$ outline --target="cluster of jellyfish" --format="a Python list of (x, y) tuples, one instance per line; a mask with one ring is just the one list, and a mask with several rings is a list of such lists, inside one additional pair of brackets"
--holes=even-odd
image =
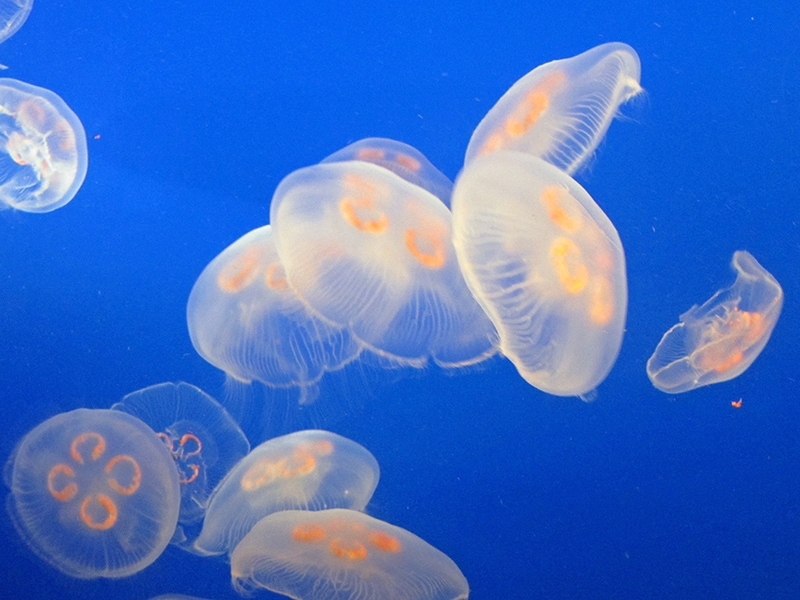
[[(628, 304), (624, 249), (614, 226), (589, 193), (571, 177), (593, 154), (622, 104), (641, 93), (639, 57), (631, 47), (609, 42), (570, 59), (553, 61), (535, 69), (512, 86), (477, 126), (467, 148), (464, 166), (454, 184), (419, 151), (401, 142), (375, 138), (362, 140), (282, 179), (271, 201), (270, 224), (251, 231), (229, 246), (208, 265), (192, 288), (187, 309), (189, 335), (198, 353), (234, 380), (300, 389), (301, 400), (313, 399), (319, 379), (368, 353), (403, 366), (420, 367), (432, 362), (447, 369), (477, 364), (499, 353), (510, 360), (527, 383), (549, 394), (590, 399), (615, 363), (622, 341)], [(769, 338), (782, 306), (781, 286), (745, 251), (733, 256), (738, 282), (699, 308), (690, 309), (662, 340), (648, 364), (648, 373), (655, 386), (672, 394), (737, 376), (751, 364)]]
[[(197, 353), (232, 379), (300, 390), (301, 399), (311, 401), (321, 377), (369, 354), (391, 363), (420, 368), (431, 362), (450, 369), (479, 363), (499, 354), (509, 359), (526, 382), (551, 395), (589, 397), (612, 369), (622, 343), (627, 305), (626, 259), (615, 227), (587, 191), (571, 177), (597, 148), (621, 105), (641, 93), (639, 56), (627, 44), (607, 43), (572, 58), (543, 64), (515, 83), (480, 122), (469, 143), (463, 168), (454, 184), (415, 149), (396, 141), (373, 138), (360, 141), (282, 179), (271, 202), (270, 224), (251, 231), (227, 248), (205, 268), (191, 291), (187, 307), (188, 330)], [(359, 444), (323, 430), (302, 431), (266, 441), (253, 450), (238, 425), (215, 400), (189, 384), (161, 384), (129, 395), (108, 410), (77, 410), (50, 418), (22, 439), (4, 473), (11, 492), (8, 506), (17, 530), (39, 556), (62, 572), (78, 578), (126, 577), (150, 565), (170, 543), (195, 554), (229, 559), (234, 588), (244, 592), (264, 588), (301, 600), (460, 599), (469, 596), (467, 580), (451, 559), (410, 532), (368, 516), (365, 511), (380, 476), (376, 459)], [(738, 251), (732, 259), (737, 281), (679, 317), (681, 322), (666, 333), (646, 366), (655, 387), (673, 394), (733, 378), (748, 368), (767, 342), (780, 313), (783, 295), (780, 285), (748, 252)], [(8, 205), (23, 210), (51, 210), (68, 202), (85, 173), (85, 135), (46, 92), (0, 80), (0, 98), (7, 158), (17, 166), (1, 184)], [(55, 159), (80, 149), (69, 170)], [(19, 178), (30, 182), (30, 197), (19, 193)], [(45, 194), (59, 189), (64, 194), (43, 204)]]
[(233, 585), (241, 592), (263, 588), (301, 599), (360, 598), (458, 599), (468, 597), (468, 582), (455, 563), (444, 554), (407, 530), (370, 517), (364, 511), (379, 481), (379, 466), (373, 455), (357, 443), (328, 431), (305, 430), (269, 440), (252, 449), (243, 432), (221, 405), (198, 388), (185, 383), (165, 383), (134, 392), (109, 409), (80, 409), (55, 416), (36, 427), (22, 440), (9, 463), (5, 477), (12, 492), (8, 507), (16, 528), (37, 555), (65, 574), (79, 578), (121, 578), (137, 573), (157, 559), (169, 543), (201, 556), (223, 556), (230, 561)]

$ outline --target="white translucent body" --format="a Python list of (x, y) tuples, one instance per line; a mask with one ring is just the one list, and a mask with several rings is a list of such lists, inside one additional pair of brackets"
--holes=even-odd
[(364, 509), (371, 497), (379, 480), (379, 467), (373, 456), (364, 448), (351, 440), (326, 431), (309, 430), (298, 432), (270, 440), (259, 445), (232, 470), (215, 491), (209, 503), (202, 532), (195, 544), (195, 550), (201, 554), (216, 554), (229, 553), (260, 519), (275, 512), (292, 509), (315, 510), (333, 508)]
[(197, 352), (206, 360), (240, 381), (249, 382), (255, 380), (276, 387), (300, 387), (301, 400), (312, 401), (317, 393), (314, 386), (326, 372), (340, 368), (357, 357), (361, 347), (346, 328), (324, 322), (307, 308), (287, 284), (283, 268), (276, 251), (270, 226), (264, 226), (250, 232), (229, 246), (206, 267), (192, 288), (187, 305), (187, 318), (190, 337)]
[(32, 430), (21, 442), (7, 468), (7, 482), (12, 491), (8, 507), (20, 534), (37, 554), (60, 571), (77, 578), (116, 578), (132, 575), (152, 563), (167, 546), (175, 530), (180, 504), (178, 476), (173, 460), (162, 441), (139, 419), (118, 411), (80, 409), (52, 417)]
[(617, 230), (585, 190), (561, 170), (534, 156), (513, 152), (499, 152), (475, 160), (467, 166), (456, 181), (453, 194), (454, 240), (457, 256), (469, 288), (499, 331), (501, 351), (513, 362), (524, 379), (537, 388), (554, 395), (586, 395), (605, 378), (617, 358), (623, 335), (627, 304), (627, 289), (624, 254)]
[(401, 142), (384, 138), (367, 138), (358, 141), (334, 153), (322, 160), (321, 164), (333, 162), (342, 162), (354, 160), (372, 163), (385, 168), (398, 175), (405, 180), (428, 191), (442, 201), (445, 205), (449, 206), (453, 183), (440, 171), (419, 151), (411, 146)]
[(373, 351), (404, 364), (420, 366), (430, 357), (441, 366), (456, 367), (478, 362), (495, 353), (495, 330), (467, 289), (457, 263), (451, 241), (452, 215), (438, 198), (381, 167), (364, 162), (351, 161), (323, 164), (295, 171), (283, 180), (274, 194), (270, 215), (275, 234), (275, 243), (292, 289), (317, 313), (330, 322), (348, 328)]
[(236, 548), (232, 556), (231, 569), (234, 586), (242, 592), (263, 588), (300, 600), (459, 600), (469, 597), (468, 582), (456, 564), (446, 555), (415, 535), (401, 528), (357, 512), (346, 510), (328, 510), (319, 512), (287, 511), (273, 514), (261, 520)]
[(519, 80), (507, 91), (487, 114), (473, 133), (466, 154), (465, 163), (500, 150), (513, 150), (538, 156), (572, 175), (592, 154), (604, 136), (620, 105), (641, 92), (639, 57), (630, 46), (620, 43), (606, 43), (572, 58), (553, 61), (538, 67)]
[(730, 287), (720, 290), (701, 306), (696, 305), (680, 316), (680, 322), (665, 333), (647, 364), (648, 375), (656, 388), (668, 393), (682, 393), (702, 386), (733, 379), (748, 369), (766, 345), (777, 322), (783, 303), (783, 290), (775, 278), (760, 265), (752, 255), (745, 251), (736, 251), (733, 256), (731, 267), (736, 274), (736, 280)]
[(49, 212), (67, 204), (76, 194), (85, 179), (88, 161), (85, 131), (79, 119), (60, 97), (50, 91), (11, 79), (0, 79), (0, 203), (25, 212)]
[(188, 547), (195, 540), (188, 532), (200, 529), (189, 527), (203, 519), (211, 492), (227, 474), (250, 450), (250, 445), (243, 432), (223, 407), (210, 396), (195, 386), (183, 382), (158, 384), (126, 395), (121, 401), (113, 405), (111, 409), (128, 413), (140, 419), (155, 431), (165, 443), (173, 458), (178, 469), (181, 486), (181, 507), (179, 517), (179, 525), (171, 542), (182, 547)]
[(0, 0), (0, 43), (4, 42), (18, 31), (28, 18), (33, 5), (33, 0)]

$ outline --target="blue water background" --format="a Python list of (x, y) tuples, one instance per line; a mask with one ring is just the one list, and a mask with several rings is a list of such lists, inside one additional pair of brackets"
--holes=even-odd
[[(414, 145), (451, 178), (457, 176), (471, 131), (500, 95), (531, 68), (612, 40), (629, 43), (640, 53), (646, 98), (613, 124), (592, 165), (577, 177), (614, 222), (626, 249), (630, 294), (627, 330), (619, 360), (593, 403), (545, 395), (528, 386), (503, 359), (455, 377), (432, 368), (412, 376), (356, 366), (324, 385), (317, 413), (277, 410), (247, 423), (251, 435), (269, 437), (309, 420), (360, 442), (377, 456), (383, 475), (368, 512), (416, 533), (452, 557), (469, 579), (473, 599), (800, 599), (800, 306), (800, 74), (800, 5), (796, 2), (418, 2), (123, 1), (37, 2), (26, 25), (0, 48), (3, 75), (54, 90), (79, 114), (89, 136), (89, 173), (72, 203), (48, 215), (0, 212), (0, 455), (4, 460), (24, 433), (54, 414), (80, 407), (107, 407), (127, 393), (163, 381), (187, 380), (224, 400), (223, 375), (195, 354), (185, 328), (185, 304), (193, 282), (207, 263), (238, 236), (267, 222), (270, 197), (281, 177), (365, 136), (385, 136)], [(733, 280), (728, 263), (734, 250), (747, 249), (779, 280), (787, 294), (782, 316), (764, 352), (746, 373), (732, 381), (673, 397), (653, 389), (645, 374), (646, 359), (677, 316)], [(224, 561), (196, 558), (171, 547), (149, 568), (128, 580), (87, 582), (68, 578), (46, 565), (23, 544), (4, 512), (0, 517), (3, 554), (0, 598), (143, 598), (178, 591), (216, 599), (235, 598)], [(256, 393), (251, 406), (271, 400)]]

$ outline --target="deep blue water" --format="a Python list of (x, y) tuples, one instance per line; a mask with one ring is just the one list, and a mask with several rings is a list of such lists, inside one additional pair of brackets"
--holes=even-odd
[[(469, 579), (473, 599), (792, 599), (800, 597), (800, 305), (800, 144), (800, 4), (789, 2), (617, 2), (373, 3), (279, 2), (36, 2), (29, 20), (0, 50), (5, 75), (56, 91), (81, 118), (89, 139), (90, 167), (83, 188), (69, 205), (46, 215), (0, 212), (0, 412), (3, 460), (27, 431), (52, 415), (79, 407), (107, 407), (131, 391), (164, 381), (188, 381), (224, 400), (223, 375), (194, 353), (185, 327), (185, 304), (192, 284), (206, 264), (237, 237), (267, 222), (271, 192), (283, 176), (365, 136), (389, 137), (412, 144), (451, 178), (457, 174), (471, 131), (504, 90), (535, 66), (610, 41), (624, 41), (639, 51), (647, 99), (613, 124), (592, 166), (577, 177), (616, 225), (626, 250), (630, 295), (627, 331), (619, 360), (592, 403), (546, 395), (528, 386), (505, 360), (454, 377), (432, 368), (412, 376), (356, 366), (324, 385), (318, 410), (248, 419), (248, 432), (263, 439), (308, 422), (352, 438), (372, 451), (383, 473), (369, 513), (413, 531), (452, 557)], [(733, 280), (727, 264), (734, 250), (747, 249), (780, 281), (786, 294), (783, 314), (764, 352), (746, 373), (732, 381), (672, 397), (653, 389), (643, 367), (658, 341), (680, 314)], [(142, 573), (120, 581), (80, 581), (63, 576), (30, 553), (2, 512), (3, 568), (0, 598), (146, 598), (166, 591), (233, 599), (227, 564), (172, 549)], [(274, 399), (257, 394), (252, 410)]]

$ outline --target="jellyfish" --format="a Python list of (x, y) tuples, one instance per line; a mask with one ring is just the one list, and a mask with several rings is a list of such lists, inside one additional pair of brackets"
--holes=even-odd
[(335, 509), (314, 512), (292, 510), (275, 513), (260, 520), (234, 550), (231, 562), (232, 581), (240, 593), (255, 588), (264, 588), (300, 600), (380, 600), (400, 597), (404, 600), (455, 600), (467, 598), (469, 593), (468, 582), (456, 564), (446, 555), (415, 535), (401, 528), (352, 510)]
[(783, 303), (783, 290), (775, 278), (747, 251), (738, 251), (733, 254), (731, 267), (736, 274), (735, 282), (729, 287), (721, 289), (700, 307), (696, 305), (680, 316), (680, 322), (665, 333), (647, 364), (647, 373), (654, 386), (664, 392), (676, 394), (714, 383), (730, 380), (740, 375), (750, 366), (766, 345), (777, 322)]
[(606, 377), (618, 355), (623, 335), (627, 304), (627, 288), (624, 255), (620, 239), (613, 225), (588, 193), (566, 173), (537, 157), (516, 152), (497, 152), (471, 162), (460, 175), (453, 190), (454, 246), (468, 286), (498, 330), (501, 350), (530, 385), (553, 395), (586, 397)]
[(60, 97), (51, 91), (12, 79), (0, 79), (0, 204), (23, 211), (39, 213), (52, 211), (68, 203), (76, 194), (85, 179), (88, 162), (85, 132), (79, 119)]
[(363, 510), (375, 490), (379, 477), (379, 468), (375, 459), (365, 448), (350, 440), (326, 431), (305, 430), (269, 440), (257, 447), (235, 467), (215, 490), (209, 503), (201, 535), (195, 542), (195, 550), (202, 555), (230, 553), (259, 519), (272, 513), (288, 509), (319, 510), (331, 508), (343, 508)]
[(23, 438), (7, 466), (6, 475), (11, 492), (7, 506), (18, 532), (36, 554), (65, 574), (79, 578), (117, 578), (132, 575), (152, 563), (169, 543), (176, 526), (180, 505), (178, 474), (171, 456), (164, 444), (149, 427), (137, 418), (119, 411), (79, 409), (52, 417), (35, 428)]
[(347, 328), (374, 353), (405, 366), (422, 366), (430, 359), (442, 367), (456, 368), (481, 362), (496, 352), (496, 331), (469, 292), (457, 264), (451, 241), (452, 215), (438, 198), (385, 169), (360, 160), (322, 164), (298, 170), (286, 177), (277, 188), (270, 208), (276, 246), (290, 286), (308, 306), (327, 321)]
[(524, 152), (541, 158), (570, 174), (578, 170), (592, 154), (602, 139), (621, 105), (643, 91), (640, 85), (640, 60), (634, 49), (624, 43), (605, 43), (572, 58), (550, 62), (538, 67), (516, 82), (490, 110), (474, 131), (467, 149), (465, 163), (500, 150), (510, 150)]
[(27, 19), (33, 6), (33, 0), (0, 0), (0, 44), (13, 35), (20, 29)]
[(269, 386), (283, 388), (295, 387), (299, 390), (301, 404), (313, 401), (318, 393), (316, 385), (326, 372), (340, 369), (360, 355), (361, 345), (346, 328), (326, 322), (313, 314), (298, 298), (287, 282), (283, 267), (275, 249), (273, 232), (270, 226), (264, 226), (248, 233), (229, 246), (206, 267), (192, 288), (187, 305), (187, 318), (190, 337), (197, 352), (210, 363), (226, 372), (233, 379), (244, 382), (259, 381)]
[(129, 394), (112, 406), (112, 410), (119, 410), (139, 418), (155, 431), (164, 442), (174, 460), (179, 473), (181, 504), (177, 527), (172, 543), (189, 550), (200, 529), (200, 524), (212, 491), (225, 476), (250, 450), (250, 445), (241, 429), (221, 405), (200, 389), (184, 382), (158, 384)]
[(441, 200), (449, 208), (453, 183), (440, 171), (420, 152), (411, 146), (398, 141), (382, 138), (366, 138), (352, 144), (332, 154), (321, 161), (321, 163), (342, 162), (354, 160), (371, 163), (386, 168), (408, 182), (429, 192)]

